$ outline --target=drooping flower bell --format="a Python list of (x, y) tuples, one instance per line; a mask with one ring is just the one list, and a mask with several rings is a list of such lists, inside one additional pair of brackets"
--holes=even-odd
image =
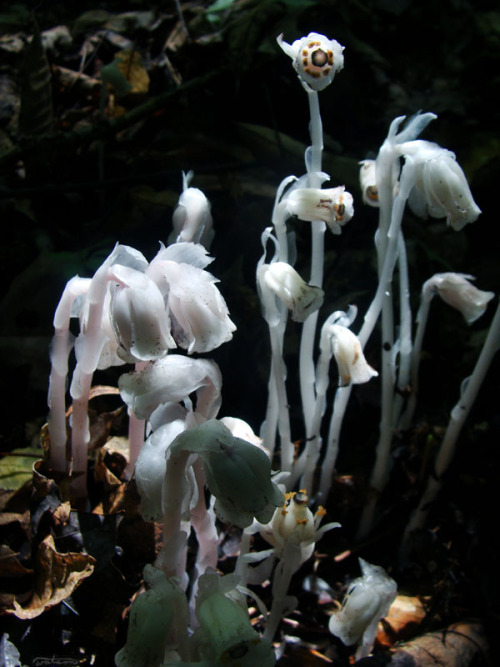
[(353, 198), (351, 194), (345, 191), (344, 185), (329, 189), (311, 188), (293, 188), (283, 200), (283, 204), (291, 215), (295, 215), (302, 220), (312, 222), (322, 220), (326, 223), (333, 234), (337, 235), (341, 234), (341, 227), (349, 221), (354, 215)]
[(457, 161), (454, 153), (441, 147), (434, 143), (422, 140), (416, 140), (400, 144), (399, 149), (406, 159), (414, 162), (415, 168), (415, 185), (408, 200), (410, 207), (417, 216), (425, 218), (429, 215), (436, 218), (445, 217), (448, 225), (456, 231), (461, 230), (466, 224), (474, 222), (482, 212), (474, 200), (464, 173)]
[(494, 292), (479, 290), (469, 281), (475, 279), (471, 275), (449, 272), (436, 274), (423, 284), (422, 293), (424, 299), (431, 299), (436, 292), (447, 304), (460, 311), (469, 325), (482, 316), (486, 309), (488, 302), (495, 296)]
[(197, 352), (201, 353), (211, 351), (232, 338), (232, 333), (236, 328), (229, 316), (227, 305), (215, 284), (219, 281), (203, 268), (213, 260), (207, 254), (205, 248), (199, 244), (189, 243), (176, 243), (162, 248), (150, 264), (146, 272), (157, 284), (167, 303), (172, 324), (172, 334), (176, 343), (190, 354)]
[(232, 575), (221, 576), (214, 572), (208, 572), (200, 577), (198, 593), (196, 600), (196, 616), (200, 626), (192, 638), (198, 643), (201, 656), (206, 662), (200, 663), (206, 665), (236, 667), (272, 667), (275, 663), (276, 659), (272, 643), (261, 638), (251, 624), (244, 599), (240, 605), (236, 589), (230, 585), (237, 579)]
[(293, 65), (300, 79), (307, 89), (314, 91), (321, 91), (331, 83), (336, 73), (342, 69), (344, 64), (343, 47), (335, 40), (331, 40), (317, 32), (312, 32), (288, 45), (283, 39), (283, 34), (277, 37), (278, 43), (283, 50), (293, 61)]
[(272, 313), (273, 309), (269, 299), (279, 298), (291, 312), (293, 321), (304, 322), (309, 315), (319, 309), (323, 303), (324, 293), (321, 288), (307, 284), (292, 266), (285, 262), (276, 261), (269, 264), (261, 264), (257, 270), (257, 280), (266, 319), (267, 320), (266, 310)]
[(339, 386), (346, 386), (350, 384), (361, 384), (367, 382), (373, 377), (378, 376), (378, 372), (368, 364), (362, 350), (360, 342), (357, 336), (348, 327), (338, 324), (334, 324), (323, 328), (320, 345), (323, 354), (324, 347), (330, 346), (336, 361), (338, 367), (339, 377)]
[(144, 579), (148, 586), (147, 590), (135, 598), (131, 608), (126, 645), (115, 655), (115, 664), (119, 667), (135, 667), (139, 665), (158, 665), (162, 663), (166, 648), (170, 642), (175, 642), (176, 628), (188, 627), (189, 615), (185, 594), (174, 579), (168, 579), (162, 571), (149, 564), (144, 567)]
[(271, 466), (268, 456), (257, 446), (233, 436), (228, 428), (219, 421), (212, 419), (179, 435), (170, 446), (170, 454), (173, 458), (181, 451), (200, 455), (203, 461), (207, 486), (216, 499), (214, 509), (217, 515), (224, 521), (245, 529), (255, 518), (264, 524), (270, 520), (276, 507), (283, 503), (283, 495), (271, 478)]
[(332, 615), (329, 622), (329, 629), (332, 634), (340, 638), (345, 645), (350, 646), (361, 642), (357, 659), (367, 656), (372, 649), (376, 634), (378, 622), (386, 616), (397, 594), (397, 584), (385, 571), (382, 567), (371, 564), (360, 558), (359, 561), (362, 572), (362, 577), (353, 580), (349, 587), (341, 609)]

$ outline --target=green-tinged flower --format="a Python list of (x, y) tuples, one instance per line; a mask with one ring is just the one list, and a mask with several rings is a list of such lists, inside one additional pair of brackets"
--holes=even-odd
[(115, 656), (116, 667), (158, 667), (162, 662), (166, 647), (173, 638), (173, 628), (174, 624), (187, 627), (188, 621), (187, 601), (184, 593), (175, 580), (168, 579), (162, 571), (150, 565), (146, 565), (144, 569), (144, 578), (149, 588), (135, 599), (131, 608), (126, 645)]
[(208, 572), (200, 578), (200, 584), (196, 602), (196, 614), (200, 627), (194, 637), (198, 641), (201, 657), (215, 667), (255, 667), (270, 667), (275, 664), (275, 655), (271, 642), (263, 640), (255, 629), (251, 625), (245, 600), (236, 588), (239, 579), (233, 575), (221, 576), (214, 572)]
[(227, 427), (217, 420), (210, 420), (181, 434), (174, 441), (170, 447), (171, 457), (181, 450), (198, 454), (203, 460), (208, 488), (216, 499), (214, 509), (221, 520), (244, 528), (250, 525), (254, 518), (264, 523), (270, 520), (276, 507), (283, 504), (284, 496), (271, 479), (271, 465), (268, 457), (259, 447), (239, 438), (235, 438)]

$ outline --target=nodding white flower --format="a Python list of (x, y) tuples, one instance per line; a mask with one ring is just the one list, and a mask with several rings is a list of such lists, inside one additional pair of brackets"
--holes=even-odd
[(321, 220), (325, 222), (333, 233), (337, 235), (341, 233), (341, 227), (349, 221), (354, 215), (353, 198), (351, 194), (345, 191), (344, 185), (329, 189), (311, 188), (296, 188), (291, 190), (283, 200), (283, 204), (291, 215), (295, 215), (302, 220), (311, 222)]
[(367, 382), (373, 377), (378, 376), (378, 372), (368, 364), (363, 353), (362, 348), (357, 336), (347, 327), (337, 324), (330, 325), (322, 334), (323, 345), (329, 342), (338, 367), (339, 377), (339, 386), (346, 386), (350, 384), (361, 384)]
[(128, 407), (139, 419), (151, 419), (154, 430), (161, 425), (161, 420), (153, 414), (161, 405), (180, 402), (189, 403), (189, 396), (196, 391), (196, 412), (206, 419), (215, 417), (221, 405), (221, 393), (222, 379), (220, 371), (216, 363), (206, 359), (195, 359), (181, 355), (170, 354), (165, 357), (147, 365), (142, 369), (121, 375), (118, 382), (121, 396)]
[(353, 580), (349, 587), (341, 609), (332, 615), (329, 622), (329, 629), (332, 634), (340, 638), (343, 643), (348, 646), (361, 642), (360, 653), (356, 654), (356, 658), (366, 657), (372, 649), (376, 634), (378, 622), (387, 615), (390, 607), (397, 595), (397, 584), (385, 571), (382, 567), (371, 564), (360, 558), (359, 561), (362, 572), (362, 577)]
[(270, 264), (261, 264), (257, 270), (257, 282), (261, 292), (264, 311), (273, 311), (272, 305), (269, 301), (270, 294), (279, 298), (291, 312), (293, 321), (304, 322), (309, 315), (319, 309), (323, 303), (324, 293), (321, 288), (309, 285), (303, 280), (294, 268), (287, 263), (277, 261)]
[(172, 334), (176, 343), (190, 354), (197, 352), (201, 353), (211, 351), (232, 338), (232, 332), (237, 328), (230, 319), (226, 303), (215, 285), (218, 280), (203, 268), (213, 260), (206, 255), (206, 249), (199, 244), (187, 243), (177, 243), (167, 247), (163, 247), (150, 264), (146, 272), (156, 283), (160, 289), (168, 306), (172, 324)]
[(282, 34), (277, 37), (277, 42), (283, 50), (293, 61), (293, 66), (306, 89), (314, 91), (321, 91), (331, 83), (336, 73), (342, 69), (344, 64), (343, 47), (335, 40), (331, 40), (319, 33), (311, 32), (306, 36), (296, 40), (291, 45), (284, 41)]
[(415, 171), (415, 185), (410, 194), (409, 205), (415, 214), (424, 218), (428, 215), (435, 218), (446, 217), (447, 224), (457, 231), (461, 230), (466, 224), (474, 222), (482, 212), (473, 199), (465, 174), (457, 161), (454, 153), (445, 149), (434, 143), (421, 140), (415, 140), (400, 144), (399, 149), (406, 159), (414, 161)]
[(379, 207), (379, 200), (377, 183), (376, 178), (376, 161), (371, 159), (367, 159), (360, 162), (361, 167), (360, 170), (360, 185), (362, 193), (363, 201), (366, 204), (375, 207)]
[(470, 281), (475, 279), (472, 275), (448, 272), (436, 274), (424, 283), (422, 290), (424, 299), (430, 300), (436, 292), (447, 304), (460, 311), (469, 325), (482, 316), (486, 309), (488, 302), (495, 296), (494, 292), (478, 290)]
[(109, 274), (111, 299), (110, 304), (110, 322), (118, 342), (117, 355), (126, 362), (131, 363), (138, 361), (148, 361), (160, 358), (166, 355), (169, 348), (175, 348), (176, 344), (170, 334), (170, 324), (163, 297), (157, 285), (145, 274), (135, 269), (119, 265), (115, 265), (110, 268)]
[(208, 249), (214, 236), (212, 215), (210, 209), (210, 204), (207, 198), (203, 192), (197, 188), (189, 187), (190, 182), (193, 176), (193, 172), (191, 171), (187, 174), (183, 173), (183, 190), (173, 215), (173, 231), (169, 238), (169, 242), (190, 242), (199, 243)]

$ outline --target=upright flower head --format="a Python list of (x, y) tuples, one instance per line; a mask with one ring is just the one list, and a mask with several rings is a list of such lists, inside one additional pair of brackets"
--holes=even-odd
[(169, 242), (190, 242), (199, 243), (208, 249), (214, 236), (212, 215), (210, 209), (210, 204), (207, 198), (203, 192), (197, 188), (189, 187), (190, 182), (193, 176), (193, 172), (189, 171), (187, 174), (183, 173), (183, 190), (173, 215), (173, 232), (169, 238)]
[(293, 61), (293, 66), (302, 82), (308, 90), (319, 91), (327, 87), (333, 80), (336, 73), (342, 69), (344, 64), (343, 47), (335, 40), (331, 40), (319, 33), (311, 32), (306, 36), (294, 41), (291, 45), (283, 40), (283, 34), (277, 37), (278, 44)]

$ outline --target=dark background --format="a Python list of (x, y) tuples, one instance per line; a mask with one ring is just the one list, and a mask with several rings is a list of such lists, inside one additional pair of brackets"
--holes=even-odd
[[(423, 135), (455, 152), (483, 214), (478, 221), (456, 234), (441, 221), (420, 221), (408, 214), (403, 225), (408, 245), (414, 313), (421, 283), (436, 272), (450, 270), (476, 275), (478, 288), (500, 292), (498, 216), (499, 163), (498, 112), (500, 19), (495, 2), (375, 0), (365, 2), (248, 0), (209, 15), (202, 1), (181, 5), (190, 36), (174, 50), (165, 47), (179, 21), (174, 4), (164, 2), (3, 3), (0, 7), (0, 135), (0, 218), (2, 222), (0, 309), (1, 452), (29, 444), (46, 418), (46, 393), (52, 316), (67, 279), (76, 274), (90, 277), (117, 241), (134, 246), (151, 259), (171, 230), (171, 215), (181, 189), (181, 170), (195, 170), (194, 186), (202, 188), (211, 202), (216, 234), (210, 253), (216, 258), (211, 267), (238, 328), (232, 341), (214, 353), (224, 376), (222, 413), (247, 419), (257, 431), (265, 409), (269, 343), (254, 288), (255, 266), (261, 254), (260, 233), (269, 225), (275, 189), (284, 176), (303, 173), (303, 152), (309, 140), (307, 101), (287, 57), (274, 42), (280, 32), (289, 43), (310, 31), (322, 32), (345, 45), (345, 68), (320, 98), (325, 137), (324, 167), (335, 185), (344, 183), (355, 198), (355, 217), (338, 237), (326, 236), (325, 314), (355, 302), (363, 313), (376, 287), (373, 244), (377, 212), (362, 205), (357, 179), (359, 159), (375, 156), (393, 117), (423, 110), (439, 114)], [(470, 610), (496, 620), (491, 531), (484, 517), (497, 505), (499, 360), (495, 361), (460, 442), (449, 492), (438, 509), (435, 521), (460, 520), (455, 554), (468, 585)], [(459, 383), (470, 373), (497, 301), (480, 320), (468, 328), (457, 312), (434, 303), (425, 344), (417, 436), (401, 445), (404, 457), (422, 459), (418, 448), (428, 434), (439, 435), (458, 396)], [(84, 44), (90, 44), (83, 72), (94, 80), (124, 45), (139, 51), (151, 79), (148, 93), (116, 100), (125, 110), (118, 130), (99, 116), (99, 88), (88, 94), (61, 84), (56, 68), (79, 69)], [(368, 474), (377, 437), (378, 387), (376, 381), (356, 390), (343, 433), (339, 472)], [(71, 40), (48, 51), (51, 120), (43, 111), (19, 122), (21, 100), (27, 108), (34, 95), (25, 89), (28, 74), (36, 81), (35, 63), (27, 57), (27, 39), (37, 25), (41, 32), (66, 25)], [(292, 325), (287, 345), (294, 438), (302, 438), (293, 367), (299, 327)], [(155, 21), (113, 23), (117, 14), (153, 11)], [(132, 123), (127, 115), (150, 101), (155, 107)], [(393, 490), (414, 501), (407, 478)], [(378, 351), (374, 343), (366, 351), (371, 364), (378, 368)], [(297, 236), (307, 248), (308, 232), (297, 222)], [(297, 263), (304, 276), (308, 274), (307, 253)], [(97, 380), (116, 381), (113, 372)]]

